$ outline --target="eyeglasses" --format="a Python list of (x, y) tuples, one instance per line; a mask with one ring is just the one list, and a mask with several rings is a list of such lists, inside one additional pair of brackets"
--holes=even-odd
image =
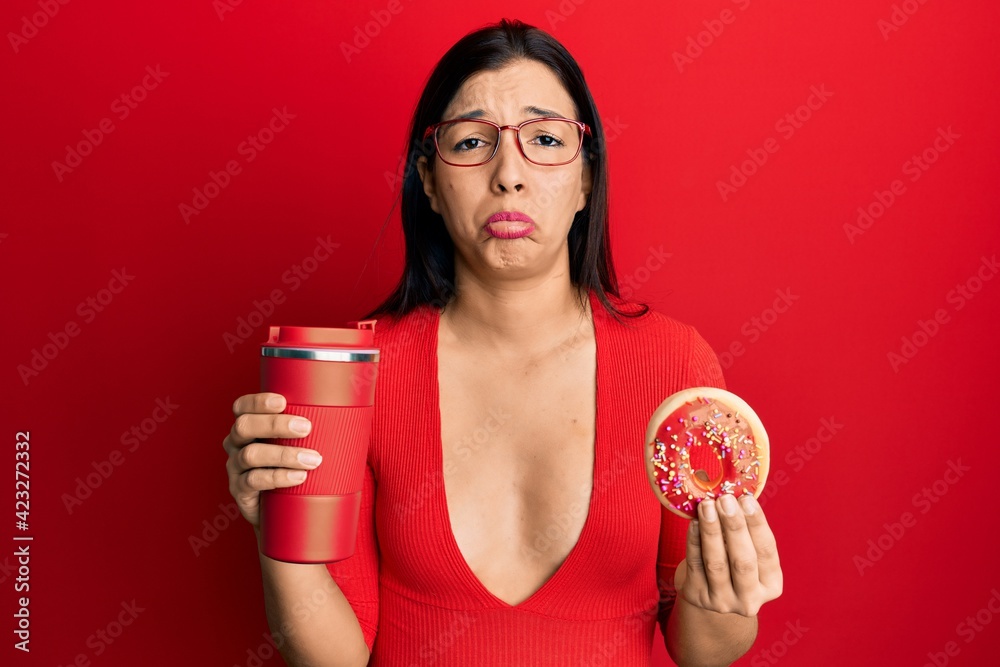
[(515, 132), (520, 152), (531, 163), (546, 166), (557, 166), (567, 164), (575, 160), (581, 152), (584, 135), (592, 136), (590, 126), (580, 121), (556, 117), (530, 119), (518, 125), (501, 125), (487, 120), (459, 119), (444, 121), (428, 127), (424, 134), (424, 141), (433, 135), (437, 154), (447, 165), (469, 167), (478, 166), (489, 162), (496, 155), (502, 130), (509, 129)]

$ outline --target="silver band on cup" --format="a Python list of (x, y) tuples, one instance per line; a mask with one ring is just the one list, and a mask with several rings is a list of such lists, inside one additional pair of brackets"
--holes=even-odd
[(289, 348), (265, 346), (260, 349), (263, 357), (315, 360), (341, 362), (379, 362), (379, 350), (374, 349), (340, 350), (313, 348)]

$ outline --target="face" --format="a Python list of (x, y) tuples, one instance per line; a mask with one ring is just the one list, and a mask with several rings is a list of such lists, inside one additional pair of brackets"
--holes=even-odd
[[(582, 152), (571, 164), (546, 167), (529, 162), (519, 150), (514, 131), (502, 131), (496, 156), (487, 163), (472, 167), (455, 166), (444, 163), (435, 153), (433, 169), (424, 156), (418, 159), (417, 168), (432, 209), (441, 215), (456, 248), (456, 272), (471, 272), (481, 281), (543, 279), (569, 272), (567, 236), (575, 214), (585, 207), (591, 187), (591, 172)], [(579, 120), (573, 100), (550, 68), (536, 61), (518, 60), (500, 70), (479, 72), (468, 79), (458, 91), (442, 115), (444, 120), (470, 115), (504, 125), (517, 125), (532, 117), (555, 116)], [(505, 211), (526, 214), (531, 221), (489, 222), (492, 215)], [(530, 230), (526, 236), (503, 238)]]

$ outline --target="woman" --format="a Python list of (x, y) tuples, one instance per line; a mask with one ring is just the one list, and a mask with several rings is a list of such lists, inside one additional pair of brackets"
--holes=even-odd
[[(383, 349), (356, 554), (331, 565), (287, 565), (260, 555), (269, 623), (288, 664), (317, 665), (648, 665), (655, 622), (661, 624), (671, 656), (681, 665), (729, 664), (752, 646), (759, 606), (781, 594), (781, 574), (773, 537), (758, 504), (750, 497), (701, 503), (698, 520), (687, 524), (656, 504), (645, 478), (642, 441), (648, 416), (665, 396), (687, 386), (724, 385), (716, 357), (693, 328), (618, 298), (607, 230), (607, 179), (601, 122), (579, 68), (565, 49), (547, 34), (518, 22), (503, 21), (463, 37), (441, 60), (428, 82), (411, 125), (402, 214), (407, 247), (405, 272), (396, 290), (377, 310), (376, 343)], [(257, 505), (260, 491), (300, 483), (320, 462), (310, 450), (255, 442), (256, 438), (301, 437), (300, 420), (280, 414), (285, 400), (276, 394), (251, 394), (236, 399), (234, 427), (225, 441), (231, 493), (259, 536)]]

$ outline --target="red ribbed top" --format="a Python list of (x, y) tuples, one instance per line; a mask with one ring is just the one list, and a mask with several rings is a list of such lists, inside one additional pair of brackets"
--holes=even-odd
[(674, 567), (684, 557), (686, 522), (661, 507), (648, 483), (643, 459), (645, 430), (651, 414), (665, 397), (689, 386), (725, 386), (717, 357), (695, 329), (654, 311), (618, 324), (592, 292), (590, 296), (596, 337), (597, 396), (594, 483), (588, 514), (579, 540), (554, 575), (524, 602), (511, 606), (490, 593), (467, 566), (451, 530), (444, 488), (437, 366), (438, 310), (425, 305), (400, 318), (380, 318), (376, 327), (376, 345), (382, 350), (376, 387), (374, 419), (355, 556), (327, 567), (356, 612), (372, 655), (370, 665), (389, 667), (431, 664), (438, 666), (586, 665), (649, 666), (655, 622), (665, 623), (670, 603), (659, 603), (657, 561), (661, 578), (671, 581)]

